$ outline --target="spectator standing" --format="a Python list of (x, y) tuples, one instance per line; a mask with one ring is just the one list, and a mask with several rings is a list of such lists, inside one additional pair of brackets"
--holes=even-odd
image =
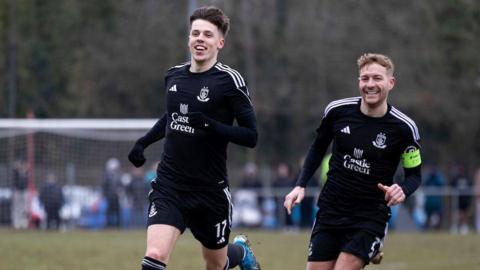
[(132, 176), (131, 180), (126, 189), (127, 194), (131, 200), (132, 213), (131, 220), (131, 225), (134, 227), (146, 227), (146, 211), (148, 203), (147, 194), (148, 196), (149, 187), (148, 182), (145, 181), (145, 177), (142, 167), (139, 168), (134, 168), (132, 171)]
[(468, 213), (471, 202), (471, 197), (468, 193), (470, 192), (471, 184), (467, 176), (465, 167), (463, 164), (459, 164), (454, 167), (453, 171), (452, 176), (451, 186), (456, 189), (459, 195), (458, 198), (458, 227), (453, 229), (461, 233), (459, 234), (465, 235), (469, 233), (469, 228)]
[[(443, 207), (442, 196), (438, 194), (429, 194), (428, 189), (426, 193), (424, 207), (427, 219), (426, 222), (426, 229), (440, 229), (441, 227), (443, 215)], [(428, 188), (434, 188), (441, 189), (445, 184), (445, 178), (441, 172), (436, 166), (432, 166), (427, 173), (424, 182), (424, 186)]]
[(107, 208), (106, 215), (107, 227), (115, 227), (119, 228), (121, 223), (120, 195), (121, 187), (122, 186), (121, 181), (120, 163), (118, 159), (114, 158), (110, 158), (106, 163), (104, 179), (102, 185), (102, 192), (105, 199), (107, 203)]
[(61, 224), (60, 210), (65, 202), (61, 186), (58, 184), (56, 175), (52, 173), (48, 173), (47, 178), (45, 185), (41, 188), (39, 196), (40, 202), (45, 210), (46, 216), (46, 227), (49, 231), (51, 229), (58, 230)]
[[(290, 168), (288, 164), (282, 162), (277, 165), (275, 177), (272, 182), (272, 187), (276, 189), (283, 189), (287, 190), (293, 187), (294, 183), (290, 173)], [(294, 213), (292, 215), (288, 215), (286, 210), (281, 207), (277, 207), (278, 211), (278, 216), (277, 220), (279, 220), (281, 225), (282, 219), (287, 229), (291, 229), (299, 222), (300, 216), (300, 209), (296, 208)]]
[(29, 218), (28, 199), (27, 189), (28, 185), (28, 164), (24, 161), (17, 161), (14, 165), (13, 173), (12, 200), (12, 205), (11, 214), (12, 224), (15, 229), (24, 229), (28, 227)]
[(258, 168), (256, 164), (252, 162), (247, 162), (249, 163), (246, 163), (243, 171), (243, 175), (242, 180), (240, 184), (240, 188), (243, 189), (253, 189), (257, 190), (257, 191), (263, 187), (263, 184), (258, 175)]
[(476, 171), (474, 178), (475, 201), (476, 208), (475, 219), (476, 232), (479, 233), (480, 233), (480, 166)]

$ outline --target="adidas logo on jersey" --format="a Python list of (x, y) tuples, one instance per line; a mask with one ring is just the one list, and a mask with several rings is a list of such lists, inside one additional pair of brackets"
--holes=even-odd
[(170, 87), (168, 91), (173, 92), (177, 92), (177, 89), (176, 84), (174, 85), (171, 87)]
[(341, 132), (347, 134), (351, 134), (350, 131), (350, 130), (349, 126), (344, 127), (346, 128), (341, 129)]

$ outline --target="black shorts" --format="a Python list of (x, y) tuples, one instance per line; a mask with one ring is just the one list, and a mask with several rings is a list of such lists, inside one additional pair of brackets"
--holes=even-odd
[(218, 249), (222, 248), (228, 244), (231, 228), (232, 206), (230, 193), (228, 189), (207, 191), (185, 191), (179, 190), (160, 184), (158, 188), (153, 189), (149, 195), (150, 204), (148, 212), (148, 225), (159, 224), (165, 224), (173, 226), (177, 228), (183, 233), (188, 226), (196, 239), (204, 246), (210, 249)]
[(359, 220), (359, 222), (348, 226), (337, 226), (327, 225), (316, 222), (313, 228), (309, 245), (308, 261), (327, 261), (336, 260), (341, 252), (346, 252), (361, 258), (367, 265), (383, 246), (383, 241), (387, 231), (388, 223), (381, 224), (377, 221), (363, 220)]

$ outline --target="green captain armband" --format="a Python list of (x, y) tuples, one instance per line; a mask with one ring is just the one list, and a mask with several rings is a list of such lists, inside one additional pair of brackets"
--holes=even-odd
[(421, 158), (420, 151), (417, 147), (409, 146), (401, 156), (402, 164), (404, 168), (413, 168), (421, 164)]

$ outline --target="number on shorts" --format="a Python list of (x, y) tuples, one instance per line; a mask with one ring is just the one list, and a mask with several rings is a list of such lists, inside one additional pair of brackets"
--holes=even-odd
[(227, 225), (227, 221), (226, 219), (221, 222), (216, 224), (215, 226), (217, 231), (217, 238), (224, 237), (225, 233), (225, 230)]

